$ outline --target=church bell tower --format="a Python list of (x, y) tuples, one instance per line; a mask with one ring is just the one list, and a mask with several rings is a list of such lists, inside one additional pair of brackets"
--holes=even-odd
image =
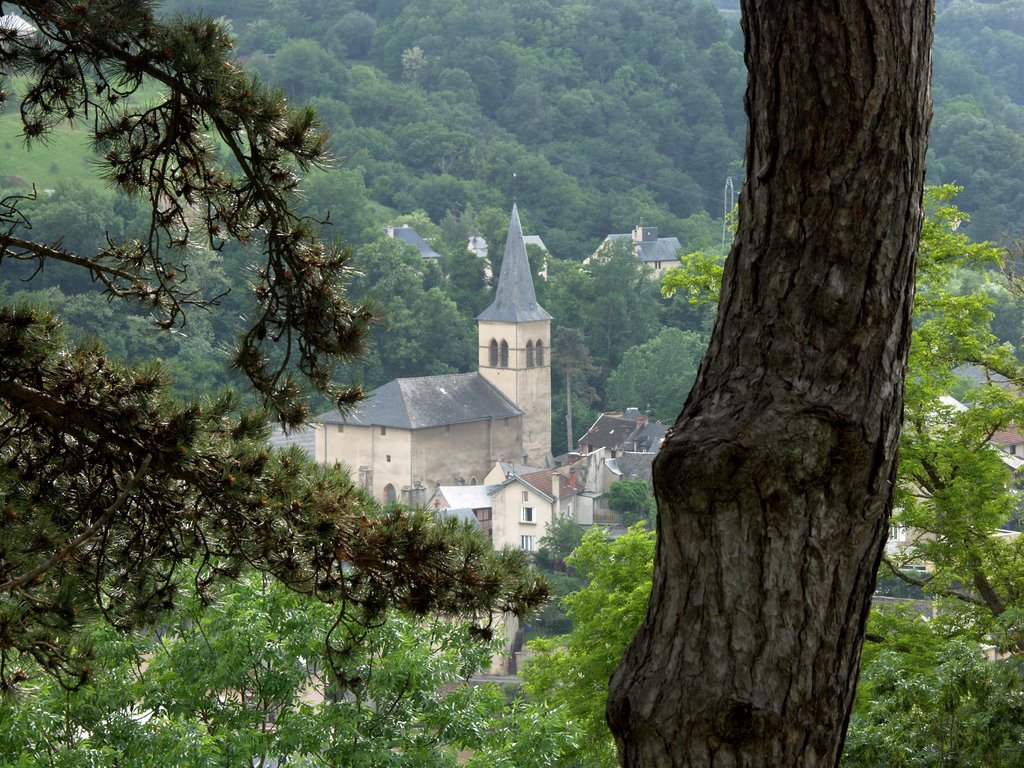
[(537, 301), (517, 207), (514, 203), (494, 302), (478, 316), (479, 373), (524, 411), (523, 449), (527, 463), (543, 467), (551, 450), (551, 316)]

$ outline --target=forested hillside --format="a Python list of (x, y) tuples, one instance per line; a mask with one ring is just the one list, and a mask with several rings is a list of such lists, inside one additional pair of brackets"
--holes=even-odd
[[(681, 241), (684, 250), (721, 254), (726, 178), (742, 181), (744, 67), (737, 3), (681, 0), (340, 0), (168, 0), (164, 13), (198, 9), (230, 22), (240, 59), (295, 102), (312, 102), (328, 131), (337, 166), (304, 182), (305, 214), (329, 218), (328, 234), (354, 246), (363, 275), (351, 290), (377, 299), (383, 319), (367, 358), (352, 372), (367, 388), (394, 377), (468, 370), (475, 363), (473, 317), (489, 300), (483, 263), (463, 249), (468, 235), (480, 234), (500, 248), (512, 200), (517, 200), (527, 233), (541, 235), (548, 248), (548, 283), (537, 286), (541, 301), (555, 317), (556, 435), (564, 435), (564, 374), (579, 375), (578, 427), (597, 410), (637, 406), (671, 419), (683, 395), (661, 393), (650, 381), (666, 359), (689, 372), (712, 311), (662, 299), (625, 254), (580, 268), (609, 232), (628, 232), (641, 222)], [(1024, 1), (940, 3), (935, 60), (935, 108), (928, 180), (965, 187), (957, 202), (971, 217), (963, 229), (976, 239), (1014, 238), (1024, 229)], [(212, 296), (231, 288), (215, 317), (194, 312), (180, 336), (149, 338), (144, 349), (124, 348), (125, 325), (143, 320), (112, 314), (81, 280), (68, 282), (57, 269), (30, 284), (33, 292), (45, 285), (75, 327), (100, 336), (118, 353), (138, 360), (156, 355), (167, 361), (183, 390), (198, 391), (231, 382), (221, 349), (236, 331), (229, 320), (249, 312), (245, 255), (229, 246), (219, 257), (195, 266)], [(139, 225), (133, 204), (102, 191), (87, 162), (66, 149), (73, 139), (58, 136), (51, 151), (5, 162), (4, 190), (33, 182), (45, 193), (33, 208), (33, 227), (50, 238), (87, 239), (86, 249)], [(432, 264), (382, 238), (382, 226), (410, 222), (445, 258)], [(9, 112), (0, 123), (5, 149), (13, 159), (17, 115)], [(4, 269), (5, 293), (21, 292), (24, 274)], [(690, 334), (657, 336), (666, 326)], [(1014, 316), (1005, 336), (1020, 335)]]
[(436, 222), (494, 206), (504, 210), (516, 197), (530, 231), (539, 233), (558, 258), (582, 259), (610, 232), (628, 231), (640, 218), (701, 246), (715, 230), (707, 217), (720, 217), (725, 176), (741, 173), (743, 70), (737, 32), (711, 4), (683, 2), (443, 2), (202, 3), (205, 12), (232, 19), (240, 53), (269, 80), (297, 98), (313, 99), (331, 130), (334, 149), (346, 167), (360, 175), (369, 198), (401, 213), (421, 208)]

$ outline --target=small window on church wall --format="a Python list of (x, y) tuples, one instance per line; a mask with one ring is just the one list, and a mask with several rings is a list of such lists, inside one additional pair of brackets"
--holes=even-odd
[(528, 341), (526, 345), (526, 368), (534, 367), (534, 347), (532, 341)]
[(544, 349), (542, 340), (538, 339), (535, 345), (535, 360), (537, 366), (544, 366)]
[(489, 362), (491, 367), (497, 367), (499, 357), (498, 348), (498, 344), (496, 340), (492, 339), (489, 346)]
[(500, 344), (499, 357), (499, 367), (508, 367), (509, 361), (509, 349), (507, 341), (502, 340)]

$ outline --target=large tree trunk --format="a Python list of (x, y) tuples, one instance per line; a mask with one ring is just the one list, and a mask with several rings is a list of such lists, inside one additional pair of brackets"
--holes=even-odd
[(915, 254), (918, 246), (928, 122), (934, 0), (743, 0), (749, 131), (738, 235), (727, 263), (716, 327), (692, 392), (654, 464), (659, 530), (653, 589), (647, 618), (612, 680), (608, 716), (624, 766), (834, 766), (839, 760), (854, 693), (865, 621), (887, 531), (911, 324)]

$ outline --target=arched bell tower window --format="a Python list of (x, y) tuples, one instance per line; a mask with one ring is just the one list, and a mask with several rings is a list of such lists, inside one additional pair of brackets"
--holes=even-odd
[(499, 356), (498, 367), (508, 367), (509, 361), (509, 349), (507, 341), (503, 339), (500, 344)]
[(535, 345), (535, 360), (537, 366), (544, 366), (544, 346), (542, 340), (538, 339)]
[(497, 367), (499, 358), (498, 343), (495, 339), (491, 339), (489, 347), (489, 361), (490, 367)]
[(528, 341), (526, 345), (526, 367), (530, 368), (534, 367), (534, 346), (532, 341)]

